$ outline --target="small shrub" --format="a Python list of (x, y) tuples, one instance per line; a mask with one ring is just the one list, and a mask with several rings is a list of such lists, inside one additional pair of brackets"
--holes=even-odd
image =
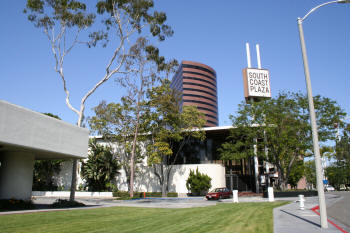
[(63, 208), (78, 207), (82, 207), (86, 205), (84, 204), (76, 201), (72, 201), (63, 199), (57, 199), (54, 203), (50, 205), (52, 209), (53, 208)]
[(121, 199), (125, 198), (130, 197), (130, 196), (129, 192), (125, 191), (115, 191), (117, 192), (113, 192), (113, 197), (119, 197), (119, 199)]
[(199, 195), (205, 192), (209, 192), (208, 191), (211, 187), (211, 179), (208, 175), (200, 173), (198, 170), (198, 166), (195, 173), (193, 170), (190, 170), (190, 173), (188, 178), (186, 182), (186, 186), (188, 190), (190, 190), (193, 195)]
[(17, 210), (21, 210), (34, 209), (35, 207), (31, 200), (25, 201), (26, 200), (8, 199), (2, 199), (4, 200), (0, 200), (0, 211)]

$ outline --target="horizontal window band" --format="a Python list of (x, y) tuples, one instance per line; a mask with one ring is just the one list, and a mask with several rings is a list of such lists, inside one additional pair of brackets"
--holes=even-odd
[(215, 125), (218, 125), (218, 122), (214, 122), (210, 120), (206, 120), (207, 122)]
[(215, 111), (211, 109), (203, 107), (197, 106), (196, 105), (197, 109), (202, 110), (208, 111), (214, 113), (216, 115), (217, 115), (217, 111)]
[(186, 64), (182, 64), (182, 67), (187, 68), (189, 68), (201, 70), (211, 74), (216, 77), (216, 74), (212, 71), (206, 68), (199, 66)]
[(218, 107), (210, 103), (202, 101), (193, 100), (183, 99), (183, 102), (192, 103), (196, 103), (201, 104), (208, 105), (215, 108), (215, 109)]
[(216, 89), (213, 88), (205, 85), (191, 82), (185, 82), (184, 80), (183, 84), (186, 85), (187, 84), (188, 85), (192, 85), (201, 87), (209, 89), (215, 92), (216, 94)]
[(214, 88), (216, 91), (216, 84), (214, 84), (211, 82), (204, 79), (190, 76), (183, 76), (183, 82), (190, 81), (190, 80), (194, 80), (202, 82), (206, 82), (205, 83), (210, 85), (210, 87)]
[(198, 92), (205, 93), (212, 96), (216, 99), (216, 95), (214, 95), (214, 94), (207, 91), (198, 89), (190, 88), (183, 88), (184, 92), (186, 90), (190, 91), (194, 91)]
[(216, 98), (210, 98), (205, 96), (192, 94), (183, 93), (183, 97), (190, 97), (203, 98), (211, 101), (215, 103), (216, 105), (217, 103)]
[(211, 116), (213, 115), (205, 114), (206, 117), (209, 117), (215, 120), (216, 121), (218, 121), (217, 117)]
[(216, 83), (216, 78), (214, 78), (208, 75), (196, 72), (190, 71), (185, 71), (184, 69), (183, 74), (193, 74), (203, 76), (208, 78), (212, 80)]

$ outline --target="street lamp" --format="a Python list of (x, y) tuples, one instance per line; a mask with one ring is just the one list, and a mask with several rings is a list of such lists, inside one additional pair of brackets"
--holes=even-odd
[(336, 3), (350, 3), (350, 0), (338, 0), (334, 1), (330, 1), (319, 5), (310, 10), (303, 18), (299, 18), (297, 19), (299, 31), (300, 41), (301, 45), (304, 68), (305, 77), (307, 89), (309, 109), (310, 119), (312, 129), (313, 147), (315, 156), (316, 174), (317, 182), (317, 186), (319, 201), (320, 212), (321, 226), (323, 228), (328, 228), (326, 208), (322, 177), (322, 170), (320, 154), (319, 148), (318, 135), (316, 121), (316, 117), (314, 107), (312, 91), (309, 70), (308, 61), (306, 52), (306, 48), (304, 38), (302, 23), (310, 14), (319, 8), (326, 5)]

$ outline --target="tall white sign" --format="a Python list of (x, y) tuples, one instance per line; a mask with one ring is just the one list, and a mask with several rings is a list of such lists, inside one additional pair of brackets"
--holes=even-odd
[(246, 98), (254, 97), (267, 98), (271, 98), (271, 94), (270, 81), (269, 71), (265, 69), (246, 68), (243, 70), (244, 88), (244, 93)]

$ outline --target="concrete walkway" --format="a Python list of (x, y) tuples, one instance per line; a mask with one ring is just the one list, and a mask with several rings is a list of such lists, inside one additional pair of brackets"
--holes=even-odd
[[(320, 229), (320, 217), (311, 209), (318, 205), (318, 197), (306, 197), (305, 206), (305, 210), (300, 210), (299, 206), (299, 202), (296, 202), (298, 198), (289, 199), (292, 203), (281, 207), (275, 208), (273, 213), (274, 217), (274, 233), (293, 233), (326, 232), (338, 232), (336, 233), (343, 232), (328, 221), (328, 229)], [(331, 194), (326, 194), (326, 202), (327, 206), (333, 205), (335, 203), (340, 200), (339, 196)], [(350, 232), (345, 225), (343, 225), (333, 219), (329, 219), (335, 224), (346, 232)], [(280, 200), (289, 200), (287, 199), (277, 199)]]

